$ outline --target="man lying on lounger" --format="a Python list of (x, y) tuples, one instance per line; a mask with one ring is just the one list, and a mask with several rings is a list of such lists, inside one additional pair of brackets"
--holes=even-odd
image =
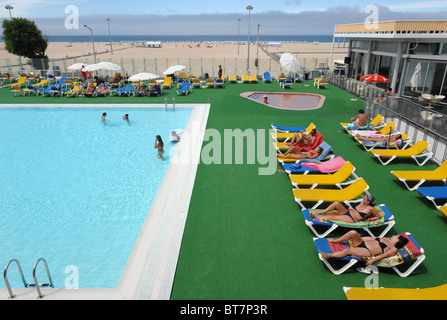
[(383, 145), (378, 144), (377, 146), (386, 147), (388, 143), (390, 143), (390, 147), (394, 147), (399, 148), (402, 146), (403, 142), (402, 135), (400, 134), (393, 134), (395, 135), (387, 136), (382, 136), (378, 137), (372, 136), (371, 137), (358, 135), (354, 136), (359, 140), (361, 141), (374, 142), (383, 143)]

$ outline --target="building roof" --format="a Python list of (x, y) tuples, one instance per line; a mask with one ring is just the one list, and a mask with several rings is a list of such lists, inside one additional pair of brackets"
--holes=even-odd
[(422, 38), (447, 39), (447, 20), (441, 21), (391, 21), (372, 23), (368, 22), (356, 24), (339, 25), (335, 26), (334, 36), (338, 37), (359, 38), (390, 38), (394, 39), (399, 38)]

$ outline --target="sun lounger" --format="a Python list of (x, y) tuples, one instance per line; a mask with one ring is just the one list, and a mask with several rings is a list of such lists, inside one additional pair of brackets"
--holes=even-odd
[[(324, 160), (325, 159), (330, 159), (335, 157), (336, 156), (332, 154), (330, 155), (333, 151), (331, 146), (325, 142), (324, 141), (317, 147), (321, 147), (323, 150), (322, 152), (317, 158), (313, 159), (303, 159), (283, 158), (279, 157), (278, 159), (281, 163), (288, 162), (299, 162), (303, 163), (304, 162), (308, 162), (317, 163)], [(279, 143), (274, 143), (274, 147), (277, 148)]]
[[(408, 238), (409, 242), (403, 248), (399, 249), (397, 254), (395, 256), (383, 259), (373, 264), (378, 267), (386, 267), (391, 268), (401, 277), (407, 277), (422, 263), (425, 258), (424, 250), (410, 233), (404, 233), (403, 235)], [(340, 275), (359, 262), (365, 262), (369, 260), (369, 257), (362, 257), (348, 256), (343, 258), (333, 259), (326, 259), (318, 252), (331, 253), (349, 248), (349, 242), (337, 243), (330, 242), (325, 238), (314, 238), (314, 242), (320, 259), (333, 274)], [(337, 269), (330, 262), (331, 260), (336, 261), (343, 261), (347, 263), (345, 265)], [(411, 262), (414, 262), (408, 266), (406, 270), (402, 271), (396, 267), (403, 264), (407, 265)]]
[(209, 78), (208, 80), (207, 78), (206, 85), (209, 89), (210, 88), (215, 88), (215, 81), (213, 79)]
[(216, 79), (215, 84), (215, 88), (224, 88), (224, 80), (222, 79)]
[(232, 83), (237, 83), (237, 76), (235, 75), (230, 75), (229, 77), (229, 81)]
[[(408, 190), (413, 191), (420, 187), (423, 183), (427, 181), (438, 182), (443, 182), (445, 186), (447, 179), (447, 160), (440, 166), (432, 171), (423, 170), (413, 171), (390, 171), (394, 176), (404, 183)], [(409, 181), (416, 182), (416, 183), (412, 188), (408, 184)]]
[[(356, 136), (355, 139), (366, 151), (370, 151), (371, 149), (378, 148), (378, 149), (383, 148), (388, 148), (388, 142), (379, 142), (371, 141), (359, 140)], [(411, 144), (411, 140), (409, 136), (407, 134), (403, 133), (401, 134), (402, 138), (402, 145), (396, 147), (396, 143), (392, 142), (389, 144), (389, 148), (392, 149), (401, 149), (401, 150), (405, 149)]]
[(366, 130), (377, 129), (382, 128), (385, 124), (383, 121), (383, 116), (380, 114), (378, 114), (369, 124), (363, 127), (358, 127), (354, 125), (351, 123), (340, 123), (340, 124), (346, 131), (353, 130)]
[[(331, 221), (329, 220), (331, 212), (325, 215), (321, 215), (321, 209), (306, 209), (302, 210), (306, 225), (310, 228), (317, 237), (323, 238), (339, 227), (351, 229), (362, 229), (373, 237), (384, 237), (395, 224), (394, 216), (384, 204), (381, 204), (375, 207), (376, 211), (380, 214), (381, 218), (373, 221), (360, 221), (355, 223), (351, 223), (339, 221)], [(379, 235), (374, 235), (371, 230), (377, 228), (382, 230)], [(311, 218), (310, 214), (311, 214), (315, 217)]]
[(172, 88), (172, 78), (170, 77), (165, 77), (164, 80), (162, 87), (163, 88)]
[(26, 80), (26, 77), (19, 77), (17, 81), (17, 82), (9, 84), (7, 85), (10, 87), (20, 86), (25, 84)]
[(442, 201), (443, 205), (447, 205), (446, 200), (447, 202), (447, 186), (442, 186), (436, 187), (421, 187), (417, 188), (417, 191), (423, 196), (432, 202), (438, 210), (440, 206), (441, 207), (436, 201)]
[(66, 92), (65, 91), (65, 96), (70, 97), (78, 97), (79, 94), (82, 93), (83, 89), (83, 87), (79, 85), (78, 85), (76, 86), (75, 86), (70, 90)]
[(183, 82), (181, 89), (180, 88), (177, 92), (177, 95), (183, 94), (188, 95), (191, 91), (190, 83), (187, 81), (185, 82)]
[[(301, 136), (302, 132), (307, 132), (305, 133), (310, 134), (312, 130), (316, 128), (316, 127), (312, 122), (309, 126), (305, 127), (283, 127), (277, 126), (274, 124), (272, 124), (272, 128), (276, 131), (271, 134), (271, 135), (274, 141), (277, 142), (279, 141), (286, 142), (292, 139), (295, 133), (297, 133)], [(277, 132), (274, 128), (279, 128), (286, 129), (290, 128), (291, 129), (300, 129), (302, 130), (290, 132)]]
[(287, 79), (287, 80), (280, 82), (280, 85), (283, 89), (288, 88), (293, 88), (293, 81), (291, 79)]
[(407, 300), (417, 301), (424, 300), (447, 300), (447, 284), (446, 284), (435, 287), (411, 289), (413, 288), (374, 288), (374, 289), (362, 287), (343, 287), (347, 299), (350, 300), (363, 300), (361, 301), (370, 300), (400, 300), (398, 301)]
[(289, 133), (302, 132), (303, 130), (307, 130), (306, 131), (311, 127), (310, 131), (309, 132), (316, 127), (313, 123), (306, 127), (300, 127), (296, 126), (292, 127), (282, 126), (272, 123), (271, 125), (274, 131), (277, 132), (282, 132)]
[(318, 164), (310, 163), (283, 163), (282, 165), (286, 173), (290, 175), (293, 174), (303, 174), (305, 175), (309, 173), (324, 173), (329, 174), (334, 173), (341, 169), (346, 162), (342, 157), (339, 156), (332, 159), (322, 162)]
[(300, 205), (302, 209), (306, 209), (307, 207), (303, 205), (303, 202), (317, 202), (311, 209), (316, 209), (321, 203), (326, 202), (348, 202), (354, 200), (364, 194), (366, 194), (369, 187), (363, 178), (359, 178), (347, 187), (343, 189), (294, 189), (293, 192), (296, 202)]
[(263, 81), (264, 83), (268, 83), (272, 82), (272, 80), (269, 72), (264, 72), (263, 77)]
[[(429, 145), (426, 141), (420, 140), (410, 147), (404, 150), (394, 149), (371, 149), (370, 152), (384, 165), (388, 164), (395, 159), (400, 158), (410, 158), (414, 159), (419, 166), (423, 166), (428, 160), (432, 158), (433, 153), (427, 150)], [(423, 160), (419, 162), (418, 158), (423, 158)], [(386, 158), (389, 159), (385, 161), (381, 158)]]
[(447, 205), (444, 205), (437, 208), (440, 210), (446, 217), (447, 215)]
[(305, 186), (311, 186), (310, 189), (314, 189), (318, 186), (336, 186), (341, 189), (344, 184), (349, 183), (353, 182), (352, 176), (355, 180), (359, 178), (355, 173), (355, 168), (351, 162), (346, 162), (338, 171), (333, 174), (315, 174), (311, 175), (293, 174), (289, 175), (289, 178), (292, 184), (295, 188), (299, 188)]
[(394, 121), (390, 121), (379, 130), (348, 130), (348, 133), (355, 137), (356, 135), (365, 136), (385, 136), (393, 132), (395, 125)]
[(326, 79), (325, 78), (321, 79), (322, 78), (316, 78), (314, 82), (314, 86), (315, 86), (319, 89), (325, 87), (323, 88), (328, 88), (328, 83)]
[(242, 78), (242, 82), (244, 83), (248, 83), (250, 82), (250, 78), (249, 75), (243, 75)]
[(256, 75), (250, 75), (249, 78), (250, 83), (258, 83), (258, 80)]
[(124, 95), (130, 96), (132, 95), (134, 90), (135, 90), (135, 86), (133, 85), (128, 85), (124, 88), (119, 88), (122, 90), (118, 90), (117, 88), (116, 92), (118, 95), (119, 96), (126, 96)]

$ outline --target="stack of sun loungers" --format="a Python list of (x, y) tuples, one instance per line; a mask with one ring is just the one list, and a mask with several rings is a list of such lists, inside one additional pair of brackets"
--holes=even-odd
[[(324, 238), (340, 228), (361, 230), (373, 237), (384, 237), (396, 223), (394, 216), (388, 207), (384, 204), (377, 205), (375, 208), (380, 215), (380, 219), (372, 221), (361, 221), (353, 223), (341, 222), (335, 220), (331, 221), (327, 214), (322, 216), (319, 206), (324, 203), (331, 203), (337, 201), (351, 207), (354, 203), (358, 203), (365, 195), (369, 195), (369, 186), (366, 181), (355, 173), (356, 169), (353, 163), (335, 155), (334, 151), (327, 142), (323, 141), (320, 145), (325, 150), (330, 150), (325, 155), (314, 162), (303, 160), (289, 162), (278, 159), (284, 170), (277, 171), (287, 173), (293, 188), (292, 193), (301, 210), (305, 223), (315, 236), (314, 242), (318, 257), (322, 260), (325, 266), (334, 274), (340, 274), (345, 272), (353, 266), (368, 261), (371, 257), (358, 257), (350, 256), (340, 259), (326, 259), (319, 252), (330, 253), (348, 248), (349, 244), (344, 242), (336, 245)], [(411, 274), (425, 259), (424, 250), (410, 233), (402, 233), (409, 241), (395, 256), (381, 260), (373, 264), (379, 267), (392, 268), (399, 276), (405, 277)], [(272, 138), (277, 152), (281, 152), (282, 142), (291, 140), (295, 132), (311, 131), (316, 126), (312, 123), (307, 126), (286, 127), (272, 124), (274, 131)], [(447, 163), (445, 167), (436, 174), (442, 174), (444, 183), (447, 178)], [(447, 204), (443, 207), (447, 211)], [(399, 266), (403, 264), (404, 270)], [(447, 188), (445, 192), (447, 200)], [(329, 212), (328, 215), (336, 213)]]

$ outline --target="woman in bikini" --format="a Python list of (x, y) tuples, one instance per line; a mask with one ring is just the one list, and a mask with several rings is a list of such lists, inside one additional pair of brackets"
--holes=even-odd
[(329, 242), (338, 243), (345, 241), (351, 241), (352, 247), (344, 250), (332, 253), (324, 253), (320, 251), (321, 256), (326, 259), (331, 258), (342, 258), (346, 256), (373, 257), (366, 262), (366, 266), (371, 265), (375, 262), (385, 258), (394, 256), (397, 252), (397, 251), (408, 243), (408, 239), (402, 235), (398, 236), (396, 235), (388, 238), (361, 237), (356, 230), (351, 230), (338, 239), (328, 239)]
[(318, 147), (313, 150), (302, 152), (296, 153), (290, 152), (292, 153), (278, 154), (277, 153), (277, 157), (280, 158), (302, 159), (314, 159), (321, 155), (322, 151), (323, 153), (323, 148), (319, 147)]
[[(364, 197), (359, 205), (357, 205), (355, 209), (350, 207), (348, 209), (343, 205), (339, 202), (335, 202), (330, 205), (324, 210), (319, 214), (326, 215), (330, 211), (335, 211), (335, 214), (328, 215), (327, 220), (334, 221), (341, 221), (350, 223), (354, 223), (365, 220), (370, 221), (376, 220), (381, 218), (380, 214), (377, 211), (374, 207), (376, 203), (375, 197), (369, 195)], [(312, 214), (310, 215), (313, 220), (316, 217)]]

